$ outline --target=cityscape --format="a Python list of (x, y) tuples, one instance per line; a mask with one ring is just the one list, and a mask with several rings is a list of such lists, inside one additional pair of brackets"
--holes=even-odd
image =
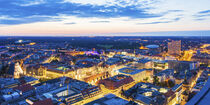
[(210, 15), (209, 0), (0, 0), (0, 105), (210, 105), (210, 42)]
[[(210, 62), (210, 37), (169, 37), (163, 36), (165, 37), (45, 37), (41, 38), (37, 37), (1, 37), (1, 45), (0, 52), (1, 56), (0, 69), (1, 69), (0, 90), (1, 95), (0, 100), (2, 105), (57, 105), (137, 105), (173, 105), (177, 104), (184, 105), (192, 105), (191, 103), (197, 104), (194, 98), (201, 100), (197, 103), (205, 103), (205, 101), (208, 97), (209, 93), (209, 82), (208, 77), (210, 74), (210, 70), (209, 66)], [(200, 93), (206, 88), (208, 89), (202, 95), (196, 96)], [(207, 91), (208, 96), (205, 96)]]

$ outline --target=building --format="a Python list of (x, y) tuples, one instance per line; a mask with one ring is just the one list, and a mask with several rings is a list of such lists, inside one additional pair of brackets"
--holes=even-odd
[(168, 69), (168, 62), (164, 60), (155, 60), (153, 63), (153, 67), (154, 69), (163, 70)]
[(43, 75), (44, 77), (53, 78), (57, 78), (65, 76), (73, 78), (75, 78), (75, 74), (74, 69), (73, 69), (70, 67), (59, 65), (61, 66), (57, 65), (50, 65), (45, 67), (48, 67), (46, 68), (42, 68), (42, 67), (39, 69), (43, 70)]
[(182, 82), (181, 84), (177, 84), (173, 87), (171, 88), (174, 93), (175, 91), (176, 97), (175, 96), (176, 100), (176, 104), (182, 103), (181, 102), (181, 100), (182, 96), (181, 98), (183, 90), (182, 89)]
[(6, 78), (1, 78), (0, 81), (1, 85), (0, 83), (0, 89), (9, 88), (13, 88), (19, 86), (17, 85), (26, 84), (33, 84), (31, 85), (38, 83), (39, 82), (38, 79), (31, 77), (23, 76), (25, 77), (18, 78), (20, 79)]
[(177, 41), (172, 40), (171, 42), (168, 42), (168, 54), (171, 55), (180, 55), (181, 53), (181, 40)]
[(192, 89), (195, 85), (197, 80), (198, 74), (199, 73), (194, 72), (188, 79), (185, 73), (185, 78), (183, 83), (182, 86), (182, 90), (183, 90), (182, 94), (181, 105), (185, 105), (189, 100), (188, 101), (190, 93)]
[(30, 100), (26, 100), (26, 102), (30, 105), (54, 105), (52, 100), (49, 98), (47, 99), (36, 101), (34, 102)]
[(121, 68), (123, 69), (119, 69), (117, 72), (120, 74), (127, 75), (127, 76), (131, 76), (136, 82), (143, 81), (145, 79), (149, 80), (152, 76), (153, 74), (153, 70), (151, 69), (141, 69), (127, 68)]
[(170, 69), (174, 69), (176, 73), (177, 72), (178, 72), (186, 70), (193, 70), (197, 69), (200, 65), (199, 66), (199, 62), (185, 61), (181, 61), (172, 60), (168, 61), (168, 68)]
[(159, 82), (163, 82), (167, 80), (173, 79), (174, 71), (173, 69), (168, 69), (164, 70), (154, 75), (157, 76), (159, 78)]
[(176, 95), (174, 91), (170, 90), (168, 92), (163, 95), (166, 97), (166, 102), (164, 102), (168, 105), (175, 105), (177, 100), (176, 99)]
[(210, 54), (206, 53), (200, 53), (202, 54), (197, 54), (193, 56), (192, 56), (191, 60), (194, 61), (198, 61), (202, 63), (209, 64), (210, 64)]
[(155, 55), (160, 53), (160, 49), (159, 45), (148, 45), (145, 47), (149, 49), (148, 50), (149, 55)]
[(153, 67), (153, 61), (148, 59), (142, 59), (138, 60), (135, 64), (135, 66), (139, 69), (149, 69)]
[(98, 80), (107, 78), (108, 77), (109, 77), (112, 71), (111, 71), (112, 69), (110, 68), (102, 67), (102, 63), (104, 63), (100, 61), (102, 60), (96, 59), (86, 59), (82, 60), (78, 60), (76, 64), (75, 71), (75, 78), (79, 80), (84, 81), (93, 85), (97, 84)]
[(86, 104), (84, 105), (137, 105), (134, 103), (132, 103), (123, 99), (118, 97), (113, 94), (108, 94), (103, 97), (93, 101)]
[(125, 87), (125, 86), (130, 84), (130, 83), (134, 82), (134, 81), (132, 77), (120, 74), (103, 80), (100, 80), (99, 83), (100, 84), (104, 85), (106, 88), (113, 90), (118, 89), (120, 87)]
[(34, 85), (36, 91), (36, 95), (40, 96), (41, 97), (45, 97), (42, 99), (46, 99), (50, 98), (54, 101), (58, 101), (66, 104), (70, 104), (70, 105), (84, 100), (95, 96), (99, 94), (100, 94), (101, 91), (99, 87), (97, 86), (91, 85), (85, 82), (70, 78), (66, 77), (62, 77), (54, 79), (44, 82)]
[(162, 88), (149, 83), (145, 83), (142, 82), (138, 83), (129, 89), (125, 91), (122, 92), (122, 96), (125, 98), (132, 100), (137, 103), (141, 105), (143, 104), (144, 105), (153, 105), (151, 104), (160, 105), (164, 105), (165, 101), (165, 99), (163, 95), (162, 94), (166, 93), (168, 90), (166, 88)]
[(201, 90), (200, 92), (196, 94), (193, 98), (189, 100), (190, 101), (185, 104), (187, 105), (205, 105), (209, 103), (210, 95), (210, 90), (209, 92), (210, 86), (210, 78), (208, 78), (208, 80), (206, 84)]
[(31, 96), (31, 95), (35, 94), (35, 88), (29, 84), (22, 84), (24, 85), (20, 85), (12, 89), (16, 91), (21, 95), (25, 97)]
[(20, 78), (23, 73), (23, 71), (21, 67), (18, 62), (16, 63), (11, 62), (9, 66), (9, 71), (8, 69), (7, 75), (10, 77), (16, 78)]

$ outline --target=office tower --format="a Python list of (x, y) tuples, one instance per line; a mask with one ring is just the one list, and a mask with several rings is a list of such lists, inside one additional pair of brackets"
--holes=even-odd
[(168, 42), (168, 54), (171, 55), (180, 55), (181, 53), (181, 40), (177, 41), (172, 40), (171, 42)]

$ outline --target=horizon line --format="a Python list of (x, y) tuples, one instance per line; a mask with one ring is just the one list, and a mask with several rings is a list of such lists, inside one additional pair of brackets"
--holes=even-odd
[(29, 36), (34, 37), (90, 37), (105, 36), (105, 37), (108, 36), (210, 36), (210, 30), (193, 30), (189, 31), (162, 31), (146, 32), (127, 32), (111, 33), (96, 33), (90, 34), (92, 33), (86, 34), (8, 34), (8, 35), (6, 34), (0, 35), (0, 37), (5, 37), (3, 36), (7, 37), (6, 36), (8, 37), (10, 36), (19, 37), (17, 36), (24, 37), (28, 37), (26, 36), (31, 37)]

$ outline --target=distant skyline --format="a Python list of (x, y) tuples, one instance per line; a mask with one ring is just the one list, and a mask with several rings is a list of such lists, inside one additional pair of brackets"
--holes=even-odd
[(131, 35), (150, 36), (192, 36), (210, 36), (210, 0), (0, 0), (0, 36), (83, 36), (87, 35), (100, 36), (106, 35), (111, 36), (127, 36)]

